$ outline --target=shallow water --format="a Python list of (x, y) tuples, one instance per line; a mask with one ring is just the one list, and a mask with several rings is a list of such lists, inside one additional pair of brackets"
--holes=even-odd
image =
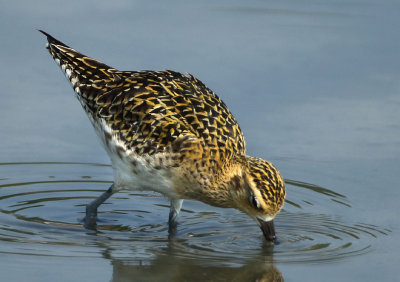
[[(400, 115), (400, 67), (398, 32), (400, 25), (398, 13), (400, 6), (396, 1), (202, 1), (123, 1), (80, 2), (73, 0), (60, 3), (41, 1), (7, 1), (0, 4), (0, 83), (0, 247), (0, 272), (2, 281), (194, 281), (391, 281), (399, 279), (400, 222), (398, 218), (400, 193)], [(67, 82), (44, 48), (45, 39), (35, 28), (43, 29), (78, 50), (122, 70), (169, 69), (193, 73), (221, 97), (237, 118), (245, 135), (249, 154), (267, 159), (276, 165), (287, 182), (287, 203), (275, 221), (279, 244), (274, 246), (265, 242), (257, 225), (249, 218), (236, 210), (214, 208), (195, 201), (185, 201), (175, 236), (169, 236), (167, 227), (168, 201), (156, 193), (119, 192), (100, 207), (98, 232), (85, 230), (81, 224), (86, 204), (108, 188), (114, 178), (109, 160)]]
[[(113, 173), (110, 165), (85, 163), (2, 163), (2, 171), (7, 171), (8, 178), (1, 180), (0, 211), (0, 239), (2, 247), (0, 253), (34, 256), (80, 258), (105, 258), (123, 264), (157, 264), (153, 267), (166, 267), (171, 259), (185, 265), (180, 275), (189, 275), (188, 267), (194, 267), (194, 262), (215, 271), (214, 267), (242, 267), (251, 269), (258, 265), (260, 274), (268, 276), (280, 273), (272, 264), (277, 263), (306, 263), (340, 260), (347, 257), (362, 255), (370, 252), (377, 238), (390, 234), (390, 230), (366, 223), (351, 222), (333, 213), (329, 214), (320, 213), (321, 209), (335, 210), (344, 208), (351, 210), (351, 205), (346, 196), (325, 188), (310, 184), (291, 180), (286, 180), (289, 193), (285, 208), (275, 219), (278, 242), (275, 246), (265, 242), (256, 224), (245, 215), (233, 210), (218, 209), (190, 201), (186, 201), (180, 217), (180, 223), (174, 236), (169, 236), (166, 222), (169, 206), (168, 200), (156, 194), (119, 192), (102, 206), (99, 215), (98, 232), (85, 230), (80, 222), (84, 215), (84, 207), (90, 200), (95, 198), (110, 185), (111, 181), (106, 178)], [(139, 276), (144, 275), (140, 270), (135, 270)], [(114, 276), (120, 274), (114, 269)]]

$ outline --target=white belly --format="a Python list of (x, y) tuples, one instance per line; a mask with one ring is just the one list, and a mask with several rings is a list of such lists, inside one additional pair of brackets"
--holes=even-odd
[[(103, 122), (100, 123), (92, 121), (97, 133), (101, 140), (110, 158), (114, 172), (114, 188), (116, 191), (121, 190), (147, 190), (161, 193), (172, 199), (179, 199), (179, 196), (176, 194), (172, 180), (172, 176), (169, 169), (156, 169), (152, 166), (152, 162), (136, 154), (131, 150), (127, 149), (124, 143), (115, 138), (116, 134), (112, 132), (111, 128)], [(112, 137), (111, 139), (107, 139), (107, 135)]]
[[(133, 157), (132, 155), (126, 159), (122, 159), (117, 155), (112, 155), (111, 159), (114, 172), (114, 187), (118, 190), (124, 189), (129, 190), (147, 190), (161, 193), (170, 198), (179, 198), (175, 191), (170, 175), (169, 171), (165, 169), (155, 169), (142, 158), (143, 157), (137, 156)], [(133, 159), (134, 166), (131, 164)]]

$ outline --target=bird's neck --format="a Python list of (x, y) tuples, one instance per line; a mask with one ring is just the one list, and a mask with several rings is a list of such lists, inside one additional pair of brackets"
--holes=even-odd
[(219, 171), (209, 178), (209, 181), (202, 183), (195, 183), (192, 185), (188, 185), (185, 190), (181, 190), (179, 194), (182, 194), (183, 198), (200, 200), (201, 201), (214, 206), (228, 208), (233, 208), (237, 206), (237, 202), (242, 198), (242, 194), (245, 193), (245, 173), (246, 167), (242, 157), (233, 158), (230, 162), (224, 164)]

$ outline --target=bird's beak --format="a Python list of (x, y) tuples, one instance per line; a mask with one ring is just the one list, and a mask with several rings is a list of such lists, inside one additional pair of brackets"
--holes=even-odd
[(260, 219), (257, 218), (258, 222), (260, 223), (260, 227), (267, 241), (274, 242), (275, 242), (276, 237), (275, 232), (273, 220), (269, 221), (264, 221)]

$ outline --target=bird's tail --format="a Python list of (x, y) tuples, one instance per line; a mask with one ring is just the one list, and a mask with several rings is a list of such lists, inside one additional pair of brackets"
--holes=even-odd
[(105, 64), (84, 55), (78, 52), (62, 42), (56, 39), (47, 33), (41, 30), (38, 30), (42, 33), (47, 36), (48, 43), (46, 47), (49, 52), (58, 65), (59, 65), (72, 85), (75, 91), (82, 85), (88, 85), (101, 81), (105, 82), (114, 81), (120, 79), (120, 75), (124, 73), (112, 68)]

